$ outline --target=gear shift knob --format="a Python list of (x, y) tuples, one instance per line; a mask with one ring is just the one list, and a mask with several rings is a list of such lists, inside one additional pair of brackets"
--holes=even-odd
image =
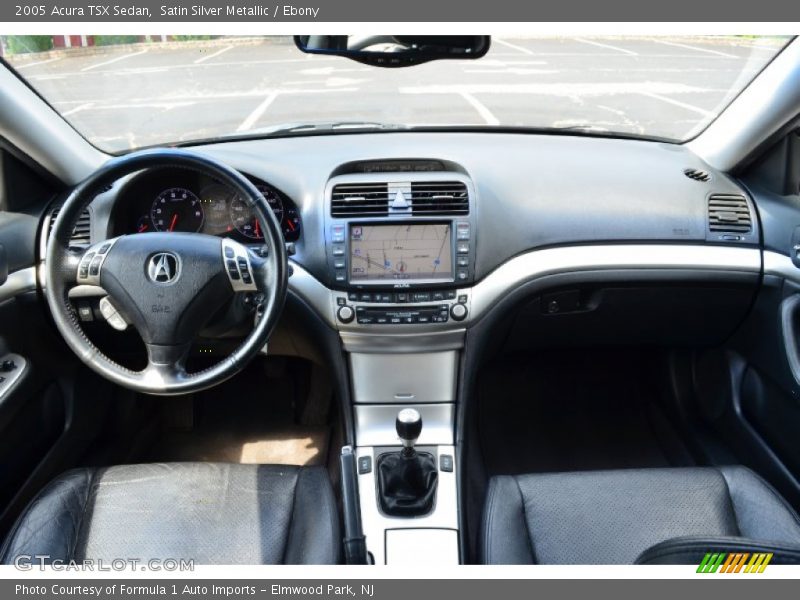
[(414, 447), (422, 431), (422, 419), (420, 413), (416, 410), (412, 408), (406, 408), (399, 411), (396, 420), (396, 429), (398, 436), (401, 440), (404, 447), (403, 454), (408, 455), (414, 455)]

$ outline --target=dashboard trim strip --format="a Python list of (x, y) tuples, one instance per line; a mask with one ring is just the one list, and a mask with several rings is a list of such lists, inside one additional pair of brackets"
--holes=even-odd
[[(298, 264), (292, 261), (293, 274), (289, 279), (289, 288), (307, 302), (333, 327), (341, 330), (346, 349), (365, 351), (368, 345), (376, 349), (387, 344), (387, 336), (397, 343), (418, 341), (426, 334), (445, 332), (460, 335), (464, 328), (487, 313), (495, 303), (514, 289), (528, 282), (551, 275), (578, 272), (613, 270), (635, 270), (710, 271), (759, 274), (762, 269), (762, 254), (760, 248), (699, 244), (608, 244), (598, 245), (568, 246), (535, 250), (516, 256), (500, 266), (471, 288), (459, 289), (459, 293), (465, 293), (469, 295), (470, 316), (458, 324), (456, 331), (445, 326), (397, 325), (388, 330), (362, 327), (357, 330), (367, 335), (359, 335), (353, 331), (356, 327), (338, 324), (336, 320), (336, 295), (341, 293), (329, 289)], [(781, 272), (791, 274), (800, 281), (800, 269), (796, 274), (784, 265)], [(779, 264), (779, 260), (766, 254), (770, 265)], [(446, 344), (457, 343), (455, 338), (441, 337)], [(409, 335), (405, 341), (401, 334), (416, 334), (416, 341)], [(795, 269), (788, 257), (783, 258)]]
[(768, 275), (773, 275), (778, 276), (796, 283), (800, 283), (800, 269), (793, 262), (791, 258), (785, 255), (771, 251), (764, 251), (764, 273)]
[(520, 255), (506, 262), (473, 287), (470, 320), (476, 320), (489, 310), (499, 299), (515, 288), (527, 282), (550, 275), (572, 272), (610, 270), (704, 270), (759, 273), (762, 266), (760, 249), (723, 246), (697, 245), (598, 245), (561, 247), (537, 250)]

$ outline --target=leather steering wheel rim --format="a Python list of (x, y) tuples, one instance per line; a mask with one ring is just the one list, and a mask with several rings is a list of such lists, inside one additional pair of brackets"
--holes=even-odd
[[(251, 182), (239, 172), (207, 156), (180, 149), (157, 149), (136, 152), (112, 159), (75, 187), (62, 206), (50, 232), (47, 244), (45, 268), (46, 278), (45, 295), (56, 325), (68, 345), (83, 362), (106, 379), (135, 391), (158, 395), (177, 395), (203, 390), (225, 381), (240, 371), (265, 346), (276, 325), (285, 301), (288, 285), (288, 260), (281, 229), (267, 201)], [(230, 187), (254, 212), (264, 232), (266, 258), (249, 252), (253, 282), (263, 296), (261, 315), (251, 332), (229, 356), (209, 368), (193, 373), (186, 372), (181, 359), (161, 361), (148, 343), (148, 365), (143, 371), (133, 371), (112, 360), (91, 342), (84, 332), (74, 308), (69, 300), (69, 290), (79, 284), (77, 272), (85, 251), (77, 252), (69, 246), (70, 237), (79, 216), (103, 188), (128, 175), (146, 170), (163, 168), (180, 168), (193, 170), (211, 177)], [(127, 240), (124, 244), (113, 243), (108, 253), (123, 251), (125, 246), (137, 242), (136, 236), (168, 236), (147, 239), (150, 246), (163, 240), (166, 247), (170, 245), (170, 236), (192, 243), (192, 236), (201, 236), (206, 248), (217, 238), (222, 249), (222, 239), (200, 234), (155, 234), (146, 233), (117, 237), (112, 241)], [(224, 270), (226, 261), (220, 250), (220, 268)], [(231, 296), (236, 292), (231, 281)], [(164, 247), (165, 252), (172, 252), (172, 248)], [(222, 285), (215, 274), (217, 285)]]

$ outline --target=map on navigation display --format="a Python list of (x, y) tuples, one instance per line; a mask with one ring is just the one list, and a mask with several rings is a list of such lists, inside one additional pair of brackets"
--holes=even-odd
[(451, 233), (449, 224), (427, 224), (393, 225), (382, 224), (378, 225), (352, 225), (350, 229), (350, 281), (415, 280), (448, 280), (452, 278)]

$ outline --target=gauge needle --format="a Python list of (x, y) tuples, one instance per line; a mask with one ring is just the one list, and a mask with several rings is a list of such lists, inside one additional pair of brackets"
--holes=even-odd
[(174, 214), (169, 227), (168, 231), (172, 232), (177, 222), (178, 216), (177, 214)]
[(144, 232), (148, 229), (148, 225), (147, 224), (143, 224), (139, 227), (138, 232), (140, 233)]
[(256, 218), (255, 223), (255, 233), (256, 237), (260, 237), (260, 225), (258, 219), (259, 218)]
[(291, 220), (289, 220), (288, 219), (287, 224), (291, 230), (292, 231), (294, 232), (296, 228), (295, 227), (295, 226)]

